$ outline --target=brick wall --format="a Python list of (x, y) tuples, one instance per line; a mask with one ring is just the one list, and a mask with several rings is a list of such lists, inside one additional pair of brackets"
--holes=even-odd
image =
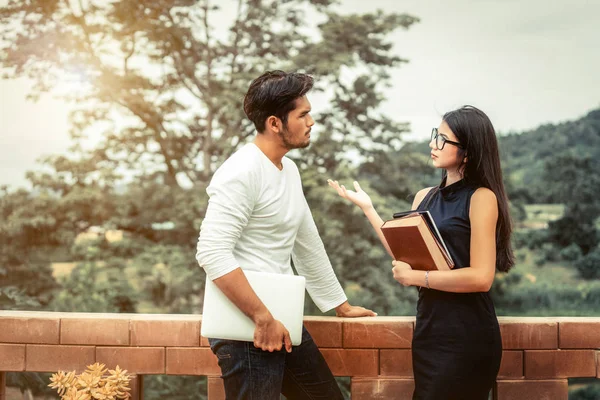
[[(54, 372), (58, 370), (83, 370), (88, 365), (98, 361), (113, 369), (117, 365), (135, 375), (134, 399), (142, 399), (143, 374), (208, 375), (209, 400), (224, 399), (219, 367), (206, 339), (200, 336), (201, 315), (103, 314), (0, 311), (0, 400), (4, 392), (4, 371), (23, 371)], [(529, 318), (499, 317), (504, 352), (495, 392), (495, 399), (567, 399), (568, 377), (600, 377), (600, 318)], [(352, 377), (352, 399), (410, 399), (414, 387), (410, 354), (414, 323), (413, 317), (383, 317), (352, 319), (329, 317), (306, 317), (305, 322), (333, 372), (337, 376)]]

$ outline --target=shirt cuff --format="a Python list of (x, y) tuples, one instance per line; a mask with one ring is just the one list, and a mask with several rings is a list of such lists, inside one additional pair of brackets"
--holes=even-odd
[(329, 300), (325, 302), (321, 301), (317, 301), (313, 299), (318, 308), (324, 313), (329, 311), (342, 304), (347, 301), (347, 297), (343, 292), (342, 294), (337, 296), (333, 299)]

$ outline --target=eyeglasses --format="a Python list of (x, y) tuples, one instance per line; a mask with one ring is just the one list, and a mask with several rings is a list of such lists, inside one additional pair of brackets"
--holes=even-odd
[(431, 139), (429, 140), (435, 140), (435, 144), (437, 149), (442, 151), (446, 143), (448, 143), (456, 146), (462, 149), (464, 149), (464, 148), (460, 143), (453, 141), (448, 140), (446, 137), (439, 133), (437, 128), (433, 128), (431, 134)]

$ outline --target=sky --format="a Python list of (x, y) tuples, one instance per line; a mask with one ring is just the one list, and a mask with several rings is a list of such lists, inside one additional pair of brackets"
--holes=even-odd
[[(386, 90), (387, 101), (381, 107), (382, 112), (400, 122), (411, 122), (411, 131), (406, 137), (417, 141), (428, 138), (431, 128), (438, 125), (444, 112), (469, 103), (487, 112), (499, 133), (519, 132), (535, 128), (546, 123), (558, 123), (579, 118), (600, 105), (600, 0), (425, 0), (341, 0), (340, 11), (361, 13), (380, 9), (389, 12), (408, 13), (422, 20), (407, 30), (399, 30), (390, 36), (396, 54), (411, 61), (392, 71), (392, 87)], [(69, 144), (67, 115), (71, 106), (56, 98), (44, 95), (37, 103), (26, 99), (31, 83), (24, 79), (14, 80), (0, 80), (0, 185), (28, 187), (24, 172), (41, 168), (36, 160), (45, 155), (66, 153)], [(234, 4), (233, 0), (222, 0), (225, 9), (222, 18), (228, 18), (228, 3)], [(313, 109), (318, 112), (321, 100), (317, 98), (313, 102)]]

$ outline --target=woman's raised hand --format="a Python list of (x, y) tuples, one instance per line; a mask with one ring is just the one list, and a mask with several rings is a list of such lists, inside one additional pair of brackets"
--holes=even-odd
[(338, 181), (334, 181), (328, 178), (328, 184), (337, 191), (340, 196), (344, 198), (349, 200), (364, 210), (374, 206), (373, 205), (371, 199), (367, 193), (363, 191), (357, 181), (354, 181), (354, 187), (356, 191), (347, 190), (344, 185), (339, 185)]

